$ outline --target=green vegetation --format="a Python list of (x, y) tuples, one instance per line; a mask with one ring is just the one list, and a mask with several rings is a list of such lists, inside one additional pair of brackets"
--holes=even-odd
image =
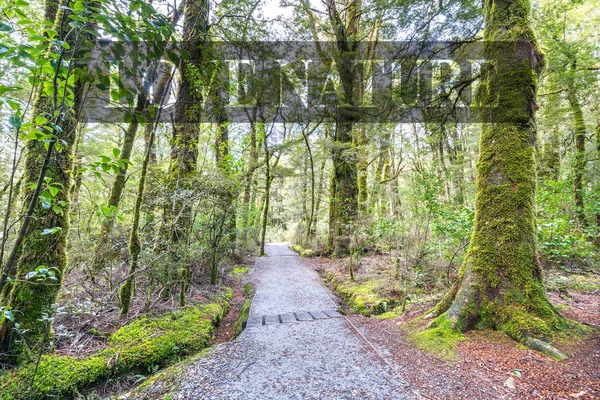
[(306, 248), (298, 244), (291, 244), (290, 247), (297, 253), (302, 257), (311, 257), (318, 256), (319, 252), (309, 248)]
[(352, 281), (349, 276), (343, 275), (337, 275), (328, 271), (324, 275), (325, 281), (340, 293), (354, 311), (366, 316), (389, 313), (395, 307), (401, 303), (401, 299), (395, 298), (385, 294), (389, 288), (389, 282), (384, 279), (379, 279), (365, 280), (364, 282)]
[[(180, 360), (209, 346), (214, 326), (218, 324), (228, 309), (230, 303), (224, 299), (215, 298), (211, 304), (191, 305), (159, 317), (143, 317), (128, 325), (124, 326), (108, 337), (108, 346), (98, 352), (81, 359), (64, 356), (47, 355), (42, 357), (36, 370), (35, 362), (0, 375), (0, 389), (3, 399), (7, 400), (27, 398), (35, 399), (58, 398), (71, 398), (82, 391), (87, 387), (104, 379), (131, 371), (162, 368)], [(231, 289), (227, 289), (224, 295), (231, 301)]]
[(244, 292), (245, 300), (242, 306), (239, 317), (235, 323), (233, 327), (234, 332), (235, 336), (239, 335), (242, 331), (242, 326), (243, 322), (247, 321), (249, 316), (250, 309), (253, 297), (255, 293), (255, 288), (253, 284), (249, 283), (244, 286)]
[(409, 334), (410, 341), (421, 349), (447, 360), (456, 360), (458, 357), (455, 350), (456, 345), (461, 341), (465, 339), (463, 335), (455, 330), (451, 321), (447, 319), (442, 315), (432, 322), (427, 329), (414, 331)]

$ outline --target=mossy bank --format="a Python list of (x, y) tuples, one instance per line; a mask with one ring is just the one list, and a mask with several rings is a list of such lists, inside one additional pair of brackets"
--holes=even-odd
[(88, 387), (110, 377), (138, 369), (161, 368), (176, 362), (209, 346), (215, 325), (219, 323), (228, 310), (233, 291), (227, 287), (222, 295), (217, 295), (207, 303), (191, 305), (159, 317), (145, 317), (121, 328), (108, 337), (108, 347), (81, 359), (66, 356), (46, 355), (42, 357), (35, 373), (35, 364), (26, 365), (0, 375), (0, 391), (3, 400), (32, 399), (45, 399), (49, 398), (64, 399), (74, 398)]
[(323, 271), (323, 278), (328, 285), (339, 293), (353, 310), (363, 315), (367, 316), (385, 314), (392, 311), (393, 308), (399, 306), (402, 302), (402, 296), (391, 295), (389, 282), (384, 279), (357, 279), (353, 281), (346, 275), (337, 274), (331, 271)]

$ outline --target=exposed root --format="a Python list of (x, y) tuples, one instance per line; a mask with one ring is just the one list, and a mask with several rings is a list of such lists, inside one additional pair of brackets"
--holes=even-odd
[(536, 350), (553, 358), (559, 360), (563, 360), (567, 358), (567, 356), (559, 350), (553, 346), (548, 343), (536, 338), (525, 336), (523, 339), (523, 344), (534, 350)]

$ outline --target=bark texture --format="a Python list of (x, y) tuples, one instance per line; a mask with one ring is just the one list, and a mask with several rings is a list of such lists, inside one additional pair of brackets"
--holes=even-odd
[(484, 4), (485, 29), (484, 33), (486, 62), (480, 96), (481, 108), (490, 107), (484, 111), (476, 180), (475, 225), (466, 259), (459, 272), (459, 278), (449, 293), (432, 311), (429, 316), (437, 316), (436, 326), (443, 326), (445, 321), (449, 321), (454, 329), (459, 331), (488, 328), (497, 329), (524, 343), (531, 337), (551, 337), (554, 331), (566, 326), (566, 322), (548, 301), (544, 291), (541, 268), (537, 259), (535, 215), (535, 143), (536, 137), (535, 118), (537, 82), (543, 61), (530, 25), (530, 2), (526, 0), (486, 0)]
[[(85, 67), (75, 72), (81, 75), (72, 89), (75, 95), (72, 105), (62, 101), (60, 96), (51, 96), (44, 92), (44, 81), (52, 81), (54, 76), (46, 76), (35, 93), (32, 116), (47, 116), (56, 126), (53, 131), (56, 140), (46, 148), (45, 144), (36, 140), (27, 141), (22, 192), (24, 204), (34, 203), (33, 215), (24, 217), (28, 220), (20, 248), (19, 258), (13, 275), (16, 279), (3, 301), (9, 309), (18, 310), (19, 332), (10, 321), (5, 321), (0, 330), (0, 352), (8, 355), (5, 362), (16, 363), (27, 361), (38, 352), (48, 350), (52, 340), (51, 321), (53, 306), (60, 288), (67, 263), (67, 240), (69, 228), (71, 178), (73, 151), (77, 129), (77, 113), (84, 97)], [(68, 62), (81, 62), (94, 43), (91, 36), (83, 31), (72, 31), (68, 23), (69, 10), (59, 9), (59, 2), (51, 0), (46, 3), (45, 17), (50, 19), (56, 13), (55, 26), (59, 36), (71, 45), (71, 52), (62, 54), (61, 58)], [(37, 182), (50, 178), (50, 183), (59, 189), (51, 203), (57, 207), (45, 207), (37, 198), (35, 187)], [(38, 281), (36, 277), (28, 278), (28, 274), (42, 266), (52, 270), (57, 279)], [(55, 234), (42, 234), (44, 229), (59, 228)], [(56, 110), (60, 110), (56, 117), (52, 117)], [(87, 25), (84, 29), (95, 29)], [(50, 52), (58, 51), (51, 47)]]
[(581, 228), (585, 228), (587, 225), (584, 206), (584, 193), (583, 184), (587, 161), (585, 149), (585, 141), (586, 129), (585, 122), (581, 105), (573, 87), (570, 88), (567, 96), (570, 104), (573, 115), (573, 121), (575, 145), (575, 158), (573, 184), (573, 196), (575, 204), (577, 220)]

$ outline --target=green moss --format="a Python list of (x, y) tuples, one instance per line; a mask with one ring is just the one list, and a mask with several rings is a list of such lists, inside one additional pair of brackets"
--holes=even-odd
[(254, 296), (255, 290), (254, 286), (250, 282), (244, 286), (244, 294), (246, 299), (241, 309), (239, 318), (238, 318), (233, 327), (236, 336), (242, 332), (242, 326), (243, 322), (248, 320), (251, 305), (253, 296)]
[(381, 320), (396, 318), (401, 312), (397, 308), (392, 311), (389, 311), (382, 314), (376, 316), (377, 319), (383, 319)]
[(210, 349), (206, 349), (195, 355), (187, 358), (184, 361), (171, 366), (157, 373), (143, 382), (142, 384), (130, 392), (119, 396), (120, 399), (132, 400), (139, 399), (168, 400), (174, 398), (173, 392), (179, 387), (179, 383), (188, 366), (196, 362), (206, 356), (210, 351)]
[(249, 271), (249, 268), (245, 267), (239, 267), (232, 269), (230, 273), (229, 271), (229, 276), (234, 279), (239, 279)]
[(446, 360), (454, 360), (458, 358), (455, 348), (459, 341), (464, 340), (464, 336), (456, 331), (453, 327), (452, 321), (448, 320), (444, 314), (432, 322), (428, 329), (411, 333), (409, 336), (411, 342), (424, 351), (437, 355)]
[[(92, 384), (115, 375), (124, 373), (138, 368), (163, 367), (205, 348), (209, 345), (214, 325), (220, 321), (228, 309), (229, 302), (220, 297), (214, 299), (213, 303), (186, 307), (182, 309), (157, 318), (145, 317), (121, 328), (108, 338), (109, 346), (92, 355), (80, 360), (72, 357), (50, 355), (42, 357), (35, 379), (33, 390), (29, 391), (29, 384), (32, 380), (34, 365), (30, 364), (7, 372), (0, 376), (0, 390), (3, 400), (21, 399), (72, 398), (74, 394)], [(225, 298), (231, 300), (232, 292), (228, 287), (224, 294)]]
[(353, 310), (365, 316), (384, 314), (401, 303), (401, 299), (388, 296), (385, 293), (389, 286), (389, 282), (384, 279), (376, 278), (365, 280), (362, 282), (350, 280), (348, 276), (339, 276), (327, 271), (324, 275), (326, 281), (343, 296)]
[(290, 247), (297, 253), (302, 257), (313, 257), (319, 255), (319, 253), (311, 249), (303, 247), (303, 246), (296, 244), (291, 244)]

